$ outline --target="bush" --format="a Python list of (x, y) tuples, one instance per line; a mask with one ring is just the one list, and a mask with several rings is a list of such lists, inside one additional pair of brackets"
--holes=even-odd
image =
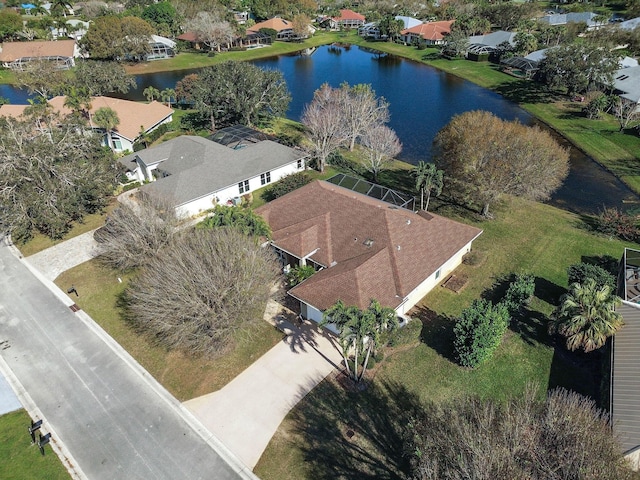
[(301, 283), (315, 273), (315, 270), (311, 265), (295, 266), (287, 273), (287, 282), (290, 287), (293, 287)]
[(389, 347), (393, 347), (415, 343), (419, 341), (422, 333), (422, 322), (418, 319), (412, 319), (409, 323), (402, 328), (397, 328), (392, 331), (383, 333), (383, 335), (387, 335), (386, 343)]
[(464, 310), (454, 326), (454, 351), (460, 365), (474, 368), (489, 358), (500, 344), (501, 339), (507, 328), (509, 317), (508, 308), (502, 304), (493, 305), (490, 301), (481, 299), (474, 301), (470, 307)]
[(229, 206), (217, 205), (214, 210), (214, 215), (199, 223), (197, 227), (201, 229), (209, 229), (219, 227), (233, 227), (246, 235), (260, 236), (268, 238), (271, 238), (271, 231), (269, 226), (263, 218), (250, 209), (233, 206)]
[(363, 176), (367, 171), (363, 166), (343, 156), (339, 151), (335, 151), (327, 157), (327, 163), (340, 170), (346, 172), (354, 173), (357, 175)]
[(614, 207), (605, 207), (596, 219), (595, 227), (598, 232), (611, 236), (615, 236), (628, 241), (635, 241), (640, 236), (636, 219)]
[(535, 291), (535, 279), (533, 275), (527, 274), (517, 274), (514, 280), (509, 286), (501, 303), (506, 306), (510, 314), (512, 315), (519, 311), (524, 306), (528, 304), (533, 296)]
[(568, 275), (568, 282), (570, 286), (574, 283), (584, 284), (587, 279), (593, 279), (598, 290), (603, 286), (608, 285), (612, 291), (616, 291), (616, 278), (606, 270), (599, 266), (582, 262), (570, 266), (567, 271)]
[(305, 172), (297, 172), (284, 177), (271, 186), (265, 189), (261, 195), (264, 200), (268, 202), (274, 200), (311, 182), (312, 178)]

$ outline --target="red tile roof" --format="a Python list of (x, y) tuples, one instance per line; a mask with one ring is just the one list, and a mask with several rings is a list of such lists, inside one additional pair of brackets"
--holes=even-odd
[(365, 16), (362, 15), (349, 9), (341, 9), (340, 12), (340, 16), (338, 17), (334, 17), (334, 20), (338, 21), (353, 20), (360, 20), (365, 21)]
[(415, 213), (322, 181), (316, 181), (257, 209), (270, 225), (273, 233), (273, 244), (299, 258), (310, 255), (310, 259), (326, 267), (290, 291), (292, 295), (321, 310), (328, 308), (341, 298), (346, 303), (366, 308), (373, 297), (386, 306), (397, 307), (403, 299), (461, 249), (480, 234), (481, 230), (440, 216), (423, 212)]
[(451, 25), (455, 22), (452, 20), (448, 21), (442, 21), (425, 23), (400, 31), (403, 36), (412, 33), (421, 37), (426, 40), (430, 40), (435, 41), (443, 39), (445, 35), (449, 34), (451, 30)]
[(196, 33), (191, 31), (187, 31), (175, 38), (178, 40), (186, 41), (188, 42), (197, 43), (198, 41), (198, 37)]

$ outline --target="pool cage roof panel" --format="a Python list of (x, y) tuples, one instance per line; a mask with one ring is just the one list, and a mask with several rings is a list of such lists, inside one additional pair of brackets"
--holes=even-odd
[(415, 197), (402, 193), (386, 187), (340, 173), (335, 175), (326, 181), (336, 185), (388, 203), (397, 207), (415, 211)]
[(468, 47), (467, 51), (471, 53), (479, 55), (486, 54), (490, 54), (495, 51), (497, 50), (496, 47), (491, 46), (482, 44), (472, 44)]
[(242, 125), (236, 125), (220, 129), (207, 138), (210, 140), (233, 149), (238, 149), (243, 148), (251, 144), (255, 144), (265, 140), (273, 139), (269, 135)]
[(538, 62), (521, 57), (514, 57), (504, 60), (500, 63), (525, 71), (529, 71), (538, 70)]

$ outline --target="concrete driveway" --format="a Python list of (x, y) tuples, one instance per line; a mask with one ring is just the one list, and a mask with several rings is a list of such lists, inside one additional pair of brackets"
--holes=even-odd
[(183, 404), (218, 438), (247, 465), (253, 469), (285, 416), (300, 400), (341, 363), (342, 357), (334, 337), (325, 331), (320, 331), (315, 323), (306, 322), (299, 328), (283, 320), (274, 302), (270, 302), (265, 315), (269, 321), (275, 322), (288, 334), (286, 338), (259, 359), (221, 390), (188, 401)]

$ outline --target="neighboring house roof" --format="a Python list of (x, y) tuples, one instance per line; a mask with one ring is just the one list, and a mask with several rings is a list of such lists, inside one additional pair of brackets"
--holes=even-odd
[(288, 29), (294, 28), (292, 22), (283, 19), (279, 17), (275, 17), (262, 22), (257, 23), (248, 29), (248, 31), (257, 32), (263, 28), (267, 28), (275, 30), (278, 32)]
[(397, 16), (396, 15), (395, 20), (399, 20), (403, 21), (404, 27), (405, 29), (409, 29), (415, 26), (419, 25), (423, 23), (421, 20), (412, 17), (404, 16)]
[(614, 89), (623, 93), (620, 96), (636, 103), (640, 103), (640, 66), (636, 66), (634, 67), (627, 67), (619, 69), (614, 76)]
[(360, 21), (365, 21), (365, 16), (353, 11), (349, 9), (340, 9), (340, 16), (332, 18), (337, 22), (353, 20)]
[(515, 32), (497, 31), (489, 34), (473, 36), (469, 37), (469, 43), (472, 45), (480, 45), (492, 47), (496, 47), (501, 44), (505, 42), (515, 45), (515, 36), (518, 34)]
[(539, 50), (530, 53), (524, 57), (526, 59), (535, 62), (539, 62), (545, 58), (546, 58), (546, 51), (549, 49), (547, 48)]
[(151, 38), (152, 39), (150, 43), (158, 43), (163, 44), (171, 48), (175, 48), (176, 46), (176, 42), (170, 39), (165, 37), (153, 34), (152, 33)]
[(195, 43), (199, 42), (198, 37), (196, 33), (192, 31), (188, 31), (176, 37), (179, 40), (186, 41), (188, 42)]
[(5, 62), (12, 62), (18, 59), (28, 57), (50, 57), (57, 56), (74, 58), (76, 40), (57, 40), (55, 41), (42, 41), (20, 42), (6, 42), (2, 44), (2, 48), (0, 52), (0, 61)]
[(426, 40), (436, 41), (444, 39), (445, 35), (449, 34), (451, 30), (451, 25), (455, 22), (452, 20), (448, 21), (443, 21), (423, 23), (410, 28), (406, 29), (401, 32), (402, 35), (413, 34), (417, 35)]
[(571, 13), (546, 15), (539, 20), (552, 26), (557, 25), (564, 25), (568, 23), (584, 23), (589, 27), (594, 27), (604, 25), (607, 21), (595, 21), (594, 18), (598, 16), (596, 13), (590, 12), (573, 12)]
[(625, 56), (619, 62), (619, 66), (622, 68), (637, 67), (639, 64), (637, 59), (631, 57)]
[(244, 148), (233, 149), (211, 140), (201, 137), (184, 135), (155, 146), (124, 157), (120, 161), (129, 169), (135, 169), (136, 157), (146, 165), (150, 165), (161, 162), (157, 170), (168, 175), (142, 187), (173, 199), (177, 207), (251, 178), (289, 164), (301, 158), (306, 157), (305, 153), (270, 140), (264, 140), (253, 144), (247, 143)]
[[(147, 104), (109, 97), (91, 97), (91, 120), (98, 108), (109, 107), (117, 113), (120, 122), (115, 130), (119, 135), (132, 141), (140, 135), (141, 127), (147, 131), (163, 121), (173, 114), (173, 110), (165, 105), (156, 101)], [(63, 115), (71, 114), (71, 109), (65, 106), (66, 96), (58, 96), (47, 101), (56, 111)], [(23, 113), (27, 105), (3, 105), (0, 109), (0, 115), (18, 117)], [(91, 127), (98, 128), (92, 120)]]
[(639, 26), (640, 26), (640, 17), (637, 17), (632, 19), (624, 21), (620, 23), (619, 22), (619, 27), (624, 30), (633, 30)]
[(274, 245), (300, 258), (308, 256), (313, 261), (326, 267), (290, 291), (291, 295), (321, 310), (328, 308), (341, 298), (346, 304), (366, 308), (373, 297), (386, 306), (397, 308), (411, 292), (455, 254), (481, 233), (480, 229), (425, 212), (416, 213), (323, 181), (315, 181), (255, 210), (262, 215), (272, 228)]

